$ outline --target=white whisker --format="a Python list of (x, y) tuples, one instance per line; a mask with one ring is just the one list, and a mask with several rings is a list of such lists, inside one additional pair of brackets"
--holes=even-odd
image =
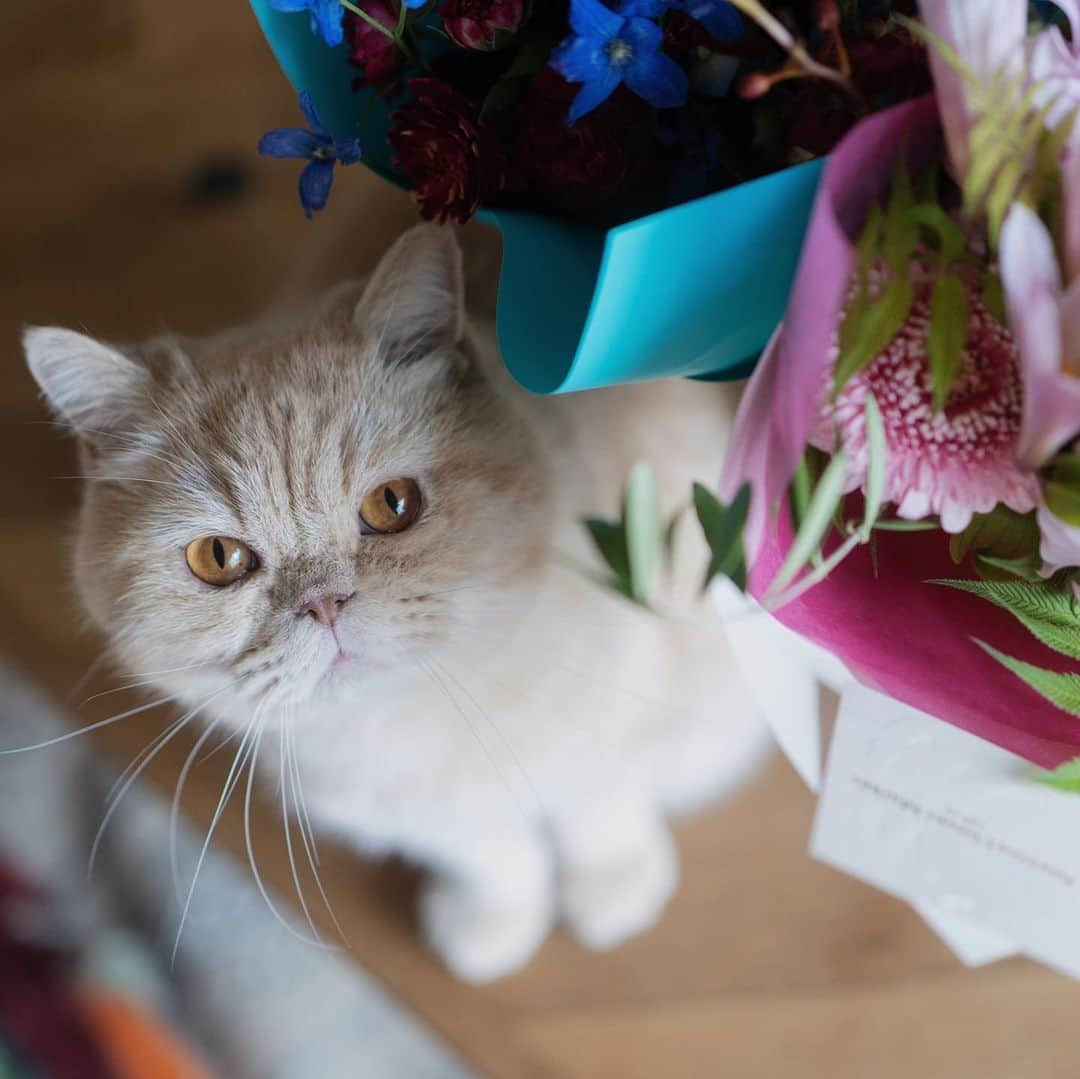
[(283, 725), (286, 738), (286, 749), (289, 759), (294, 805), (297, 811), (298, 826), (304, 847), (319, 894), (338, 935), (344, 943), (348, 945), (348, 941), (327, 896), (318, 871), (319, 861), (317, 848), (303, 794), (297, 756), (293, 742), (294, 733), (290, 725)]
[[(174, 722), (145, 749), (135, 759), (125, 772), (134, 768), (125, 780), (123, 772), (109, 793), (110, 800), (93, 842), (89, 858), (87, 874), (91, 877), (99, 847), (109, 823), (122, 801), (124, 796), (142, 772), (165, 746), (217, 696), (225, 690), (221, 689)], [(119, 784), (119, 791), (113, 794)]]
[(265, 729), (265, 719), (260, 722), (253, 748), (248, 773), (244, 801), (244, 833), (246, 852), (257, 888), (271, 914), (288, 933), (304, 943), (329, 950), (329, 946), (323, 942), (310, 917), (295, 872), (295, 867), (290, 846), (289, 856), (301, 906), (314, 936), (314, 940), (297, 931), (278, 910), (264, 884), (257, 866), (251, 834), (250, 819), (250, 810), (258, 752)]
[(95, 731), (174, 700), (174, 695), (168, 695), (104, 720), (99, 721), (68, 733), (36, 744), (0, 751), (0, 756), (8, 756), (43, 749)]
[(319, 944), (325, 944), (311, 916), (299, 877), (293, 848), (289, 818), (286, 779), (285, 733), (284, 722), (279, 727), (279, 777), (281, 812), (287, 855), (295, 891), (304, 916), (315, 939)]
[(197, 860), (190, 887), (182, 911), (172, 952), (171, 963), (175, 963), (183, 930), (187, 920), (199, 875), (215, 831), (229, 799), (234, 791), (250, 752), (249, 742), (254, 731), (258, 716), (257, 712), (248, 725), (237, 751), (209, 826)]

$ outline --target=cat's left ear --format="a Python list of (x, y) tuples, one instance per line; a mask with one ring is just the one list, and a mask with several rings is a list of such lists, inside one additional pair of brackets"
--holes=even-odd
[(399, 238), (377, 266), (354, 312), (355, 323), (365, 337), (391, 362), (408, 362), (422, 357), (439, 348), (453, 347), (460, 343), (465, 331), (464, 287), (461, 249), (451, 228), (428, 224), (414, 227)]

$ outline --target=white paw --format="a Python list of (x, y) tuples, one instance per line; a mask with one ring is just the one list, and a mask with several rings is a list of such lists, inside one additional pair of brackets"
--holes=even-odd
[(436, 879), (428, 883), (420, 897), (420, 916), (427, 942), (457, 977), (473, 983), (486, 982), (514, 972), (525, 964), (537, 950), (550, 929), (553, 919), (550, 902), (547, 897), (531, 897), (513, 906), (494, 905), (485, 902), (474, 892), (452, 881)]
[(562, 889), (563, 914), (567, 925), (582, 944), (596, 950), (610, 950), (627, 939), (649, 928), (658, 921), (677, 884), (679, 873), (677, 855), (670, 837), (665, 834), (657, 837), (656, 842), (640, 849), (624, 859), (601, 865), (569, 868), (564, 878)]

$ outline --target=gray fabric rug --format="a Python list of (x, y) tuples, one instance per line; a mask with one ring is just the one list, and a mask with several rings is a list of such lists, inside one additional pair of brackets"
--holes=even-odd
[[(202, 1051), (220, 1076), (232, 1079), (467, 1079), (472, 1074), (451, 1051), (349, 959), (305, 944), (288, 933), (268, 910), (247, 868), (213, 847), (204, 865), (174, 965), (169, 965), (179, 916), (169, 865), (169, 807), (152, 791), (135, 785), (111, 821), (91, 879), (86, 878), (89, 852), (116, 773), (97, 759), (87, 739), (76, 738), (42, 750), (0, 758), (0, 859), (54, 895), (59, 934), (71, 936), (103, 970), (94, 972), (115, 982), (137, 981), (139, 994), (150, 997)], [(0, 749), (35, 744), (75, 728), (47, 698), (0, 660)], [(177, 835), (181, 865), (193, 866), (203, 839), (184, 824)]]

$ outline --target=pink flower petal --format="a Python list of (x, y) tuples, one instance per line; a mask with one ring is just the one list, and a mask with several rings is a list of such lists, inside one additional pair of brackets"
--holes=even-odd
[(1038, 507), (1037, 517), (1041, 535), (1040, 556), (1045, 564), (1048, 575), (1062, 568), (1080, 566), (1080, 528), (1069, 525), (1054, 514), (1044, 503)]
[(1062, 163), (1061, 173), (1064, 198), (1063, 245), (1067, 280), (1072, 281), (1080, 278), (1080, 146), (1073, 146)]
[[(1023, 44), (1026, 34), (1026, 4), (1021, 0), (920, 0), (920, 15), (925, 26), (949, 45), (975, 77), (986, 80), (1006, 65), (1018, 68), (1023, 55)], [(966, 173), (969, 157), (968, 144), (972, 113), (968, 106), (964, 78), (931, 46), (929, 50), (930, 63), (949, 155), (955, 175), (961, 179)]]
[(1025, 205), (1016, 203), (1010, 211), (1001, 232), (1000, 249), (1001, 275), (1005, 290), (1010, 323), (1020, 353), (1024, 384), (1024, 415), (1017, 455), (1024, 466), (1036, 469), (1080, 430), (1080, 381), (1063, 370), (1063, 314), (1069, 314), (1069, 341), (1080, 340), (1080, 307), (1072, 301), (1068, 312), (1063, 310), (1060, 272), (1052, 239), (1041, 219)]

